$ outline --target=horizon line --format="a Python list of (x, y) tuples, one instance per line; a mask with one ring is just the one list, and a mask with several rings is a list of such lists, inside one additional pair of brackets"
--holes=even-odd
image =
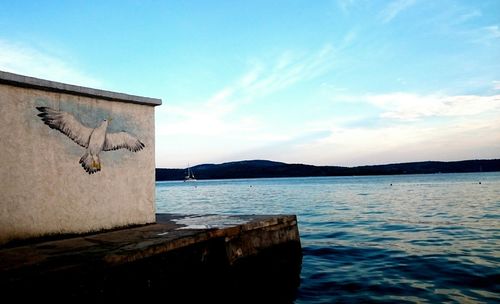
[[(218, 163), (204, 163), (193, 166), (190, 166), (190, 168), (206, 165), (220, 165), (232, 163), (248, 162), (261, 161), (269, 162), (278, 163), (289, 165), (304, 165), (318, 167), (330, 167), (353, 168), (365, 167), (376, 166), (381, 166), (394, 165), (407, 164), (424, 163), (428, 162), (445, 163), (461, 162), (470, 161), (489, 161), (500, 160), (500, 158), (491, 158), (489, 159), (473, 159), (451, 160), (447, 161), (437, 160), (413, 161), (404, 162), (388, 163), (375, 164), (367, 165), (350, 166), (330, 165), (313, 165), (305, 163), (288, 163), (280, 161), (269, 160), (263, 159), (248, 159), (244, 160), (230, 161)], [(157, 167), (155, 165), (155, 169), (166, 169), (177, 170), (175, 169), (184, 170), (188, 168), (179, 168)]]

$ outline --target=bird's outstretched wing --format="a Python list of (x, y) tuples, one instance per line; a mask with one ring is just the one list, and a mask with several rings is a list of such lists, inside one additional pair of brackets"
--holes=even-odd
[(123, 132), (111, 133), (107, 133), (104, 144), (103, 151), (117, 150), (118, 149), (124, 148), (134, 152), (138, 151), (144, 148), (145, 146), (141, 141), (126, 132), (122, 131)]
[(53, 109), (49, 107), (36, 107), (41, 113), (37, 115), (51, 128), (58, 130), (69, 137), (75, 142), (81, 146), (87, 148), (88, 146), (90, 137), (93, 131), (93, 129), (85, 126), (80, 123), (74, 116), (66, 112), (61, 111)]

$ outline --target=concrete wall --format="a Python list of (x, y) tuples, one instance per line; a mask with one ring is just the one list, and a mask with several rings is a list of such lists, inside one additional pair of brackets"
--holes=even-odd
[[(13, 240), (56, 234), (89, 232), (137, 224), (151, 223), (155, 221), (154, 106), (161, 104), (161, 100), (128, 95), (57, 83), (4, 72), (0, 73), (0, 244)], [(112, 119), (107, 128), (105, 137), (88, 136), (93, 129), (101, 126), (103, 119)], [(87, 164), (95, 173), (89, 174), (79, 162), (87, 150), (85, 142), (90, 145), (94, 158), (86, 158)], [(116, 150), (96, 152), (100, 150), (100, 143), (107, 138), (108, 144), (127, 147)], [(127, 146), (136, 151), (128, 151)], [(120, 131), (127, 132), (112, 135)], [(93, 134), (98, 134), (97, 128)], [(95, 162), (100, 159), (100, 165)]]

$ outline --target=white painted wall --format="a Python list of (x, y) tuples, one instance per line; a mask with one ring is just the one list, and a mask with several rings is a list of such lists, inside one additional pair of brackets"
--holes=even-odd
[[(0, 83), (0, 244), (13, 240), (56, 234), (73, 233), (82, 233), (131, 225), (151, 223), (155, 221), (155, 173), (154, 150), (154, 105), (149, 105), (110, 101), (96, 97), (85, 97), (70, 93), (52, 92)], [(107, 132), (123, 130), (138, 138), (146, 147), (140, 151), (132, 152), (122, 149), (115, 151), (101, 152), (102, 171), (89, 175), (78, 162), (86, 150), (64, 134), (48, 126), (37, 116), (40, 112), (35, 107), (46, 106), (70, 113), (89, 127), (97, 127), (105, 116), (113, 118)]]

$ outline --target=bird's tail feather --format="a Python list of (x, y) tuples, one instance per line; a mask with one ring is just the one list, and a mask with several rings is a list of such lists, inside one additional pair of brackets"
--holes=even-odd
[(87, 151), (86, 151), (84, 155), (81, 157), (79, 162), (84, 169), (87, 173), (92, 174), (97, 172), (101, 170), (101, 166), (99, 157), (95, 157)]

